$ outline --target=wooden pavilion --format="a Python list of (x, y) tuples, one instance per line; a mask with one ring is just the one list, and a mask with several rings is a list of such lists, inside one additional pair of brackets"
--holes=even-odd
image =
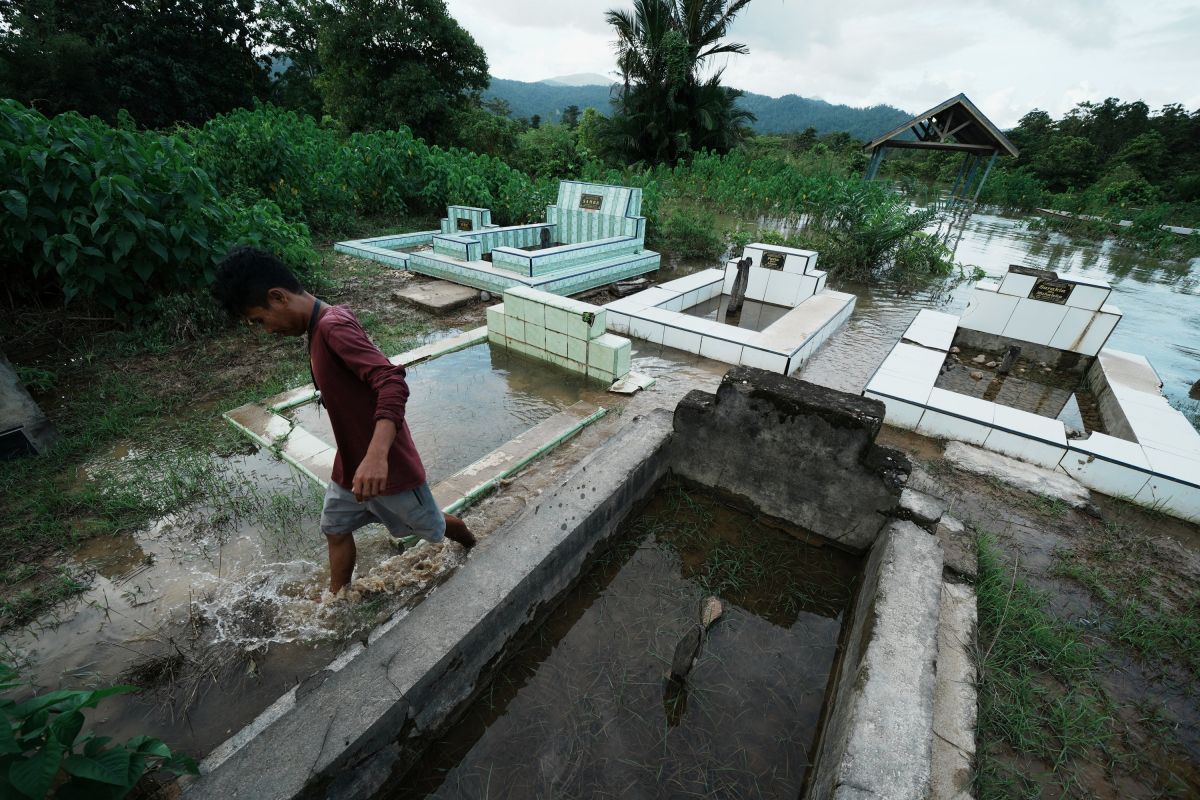
[(1002, 155), (1017, 157), (1019, 152), (1009, 139), (961, 92), (866, 144), (864, 150), (872, 155), (865, 174), (866, 181), (874, 179), (887, 149), (892, 148), (961, 152), (965, 155), (950, 196), (957, 200), (976, 200), (997, 158)]

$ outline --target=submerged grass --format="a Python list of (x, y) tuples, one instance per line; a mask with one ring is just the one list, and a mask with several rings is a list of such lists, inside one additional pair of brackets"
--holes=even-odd
[[(979, 740), (986, 745), (980, 748), (976, 787), (980, 800), (1018, 796), (1041, 796), (1039, 778), (1055, 783), (1068, 794), (1075, 770), (1087, 762), (1103, 763), (1114, 737), (1112, 705), (1098, 681), (1099, 653), (1078, 628), (1062, 621), (1045, 609), (1047, 597), (1032, 588), (1005, 565), (992, 535), (982, 532), (978, 540), (979, 686)], [(996, 757), (986, 743), (1001, 742), (1046, 774), (1036, 777)]]

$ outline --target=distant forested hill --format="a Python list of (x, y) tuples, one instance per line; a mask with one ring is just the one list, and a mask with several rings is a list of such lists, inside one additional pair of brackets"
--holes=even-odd
[[(858, 108), (792, 95), (776, 98), (755, 94), (746, 94), (739, 103), (757, 116), (754, 129), (761, 133), (797, 132), (813, 126), (819, 134), (844, 131), (858, 138), (866, 140), (885, 132), (908, 119), (911, 114), (887, 105)], [(535, 115), (548, 122), (560, 121), (563, 108), (574, 104), (581, 109), (592, 107), (607, 114), (609, 110), (610, 86), (566, 86), (539, 82), (531, 83), (502, 79), (493, 77), (484, 97), (497, 97), (509, 102), (513, 118), (528, 118)]]

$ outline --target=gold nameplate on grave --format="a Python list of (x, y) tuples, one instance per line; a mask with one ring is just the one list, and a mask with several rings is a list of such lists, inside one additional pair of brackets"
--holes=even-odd
[(583, 193), (580, 198), (579, 208), (586, 210), (601, 210), (603, 199), (602, 195)]
[(469, 231), (473, 230), (473, 225), (471, 220), (466, 218), (458, 218), (456, 221), (457, 230), (464, 231)]
[(781, 252), (775, 251), (764, 250), (760, 262), (760, 267), (767, 269), (778, 270), (782, 270), (786, 260), (786, 254)]
[(1060, 279), (1038, 278), (1028, 294), (1028, 298), (1044, 302), (1059, 304), (1065, 304), (1072, 291), (1074, 284)]

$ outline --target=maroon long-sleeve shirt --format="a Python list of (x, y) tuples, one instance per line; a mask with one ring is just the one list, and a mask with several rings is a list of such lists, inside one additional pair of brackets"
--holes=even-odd
[(326, 408), (337, 445), (337, 451), (331, 479), (350, 491), (355, 473), (367, 452), (377, 419), (388, 419), (395, 422), (397, 433), (388, 454), (388, 476), (384, 494), (395, 494), (418, 487), (426, 480), (426, 474), (405, 419), (405, 408), (409, 394), (403, 365), (393, 365), (370, 340), (352, 312), (346, 306), (329, 306), (316, 323), (309, 348), (312, 371)]

